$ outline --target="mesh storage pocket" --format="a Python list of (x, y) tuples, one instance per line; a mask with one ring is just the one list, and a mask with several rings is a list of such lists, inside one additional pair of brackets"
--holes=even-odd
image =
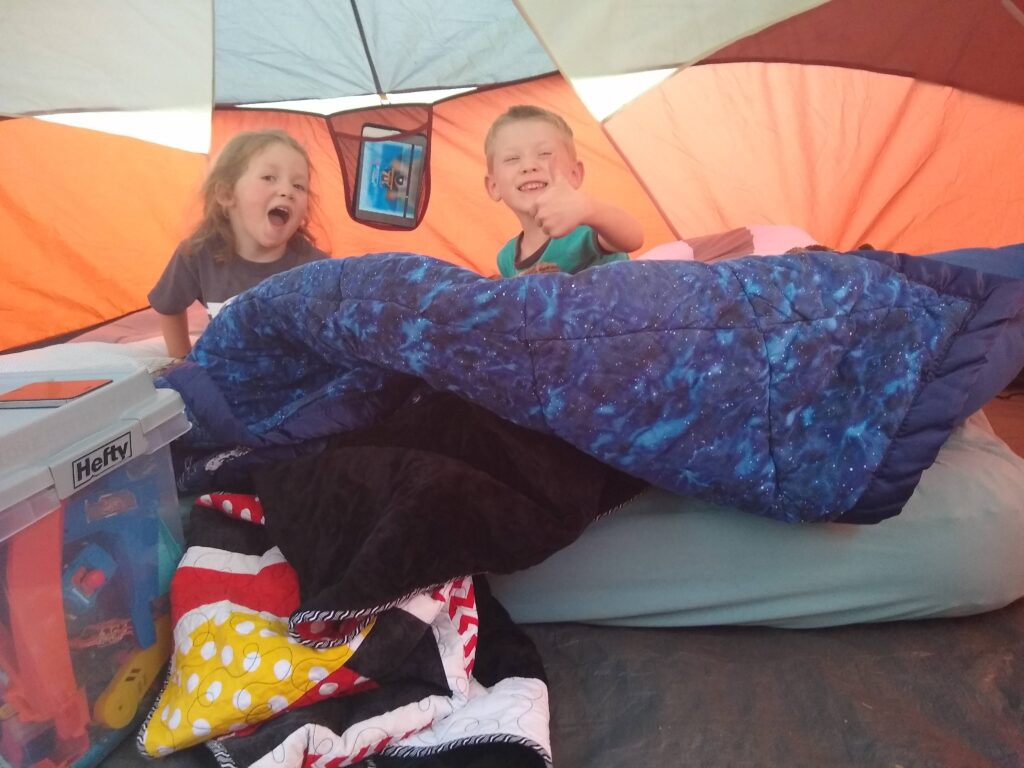
[[(353, 218), (368, 226), (384, 229), (414, 229), (422, 220), (429, 200), (430, 184), (429, 154), (432, 112), (429, 106), (381, 107), (342, 113), (328, 117), (328, 123), (343, 176), (347, 209)], [(375, 146), (387, 143), (399, 148), (399, 155), (405, 154), (398, 170), (370, 168), (368, 158), (374, 156)], [(375, 207), (366, 202), (369, 187), (381, 194), (380, 205)]]

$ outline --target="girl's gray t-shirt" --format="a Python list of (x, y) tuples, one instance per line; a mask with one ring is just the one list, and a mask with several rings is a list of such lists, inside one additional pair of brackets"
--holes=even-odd
[(174, 315), (184, 311), (196, 301), (202, 302), (212, 317), (226, 303), (239, 294), (271, 276), (310, 262), (331, 257), (310, 244), (304, 243), (290, 248), (275, 262), (261, 263), (248, 261), (237, 256), (226, 262), (216, 262), (209, 249), (187, 256), (180, 244), (157, 283), (147, 296), (151, 305), (160, 314)]

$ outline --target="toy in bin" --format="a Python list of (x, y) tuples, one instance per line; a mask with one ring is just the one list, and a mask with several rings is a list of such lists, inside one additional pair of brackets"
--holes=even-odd
[(87, 730), (89, 711), (85, 690), (78, 685), (73, 669), (68, 636), (64, 623), (61, 583), (62, 540), (61, 529), (62, 516), (59, 511), (35, 522), (7, 542), (4, 554), (4, 585), (0, 626), (0, 668), (3, 674), (3, 706), (6, 716), (0, 723), (0, 757), (11, 766), (62, 766), (75, 759), (88, 748), (90, 740)]
[(62, 585), (65, 609), (70, 614), (80, 615), (94, 606), (99, 593), (110, 580), (117, 568), (116, 562), (103, 548), (89, 543), (64, 569)]
[(55, 408), (0, 411), (0, 625), (0, 765), (21, 768), (86, 768), (96, 765), (126, 736), (148, 708), (153, 686), (170, 652), (169, 598), (160, 573), (180, 555), (177, 501), (167, 444), (188, 428), (177, 394), (157, 392), (145, 372), (117, 379), (78, 400)]
[[(127, 571), (126, 578), (118, 580), (121, 591), (116, 606), (128, 605), (133, 628), (140, 648), (147, 648), (156, 641), (152, 603), (160, 593), (158, 555), (161, 520), (157, 510), (160, 498), (155, 478), (144, 472), (135, 480), (125, 470), (104, 477), (68, 502), (65, 514), (64, 537), (66, 552), (80, 546), (84, 548), (74, 553), (74, 558), (107, 556), (111, 563), (109, 575), (120, 569)], [(75, 615), (68, 629), (74, 631), (95, 622), (93, 617)]]
[(89, 751), (102, 756), (108, 741), (119, 742), (122, 730), (130, 726), (169, 653), (169, 629), (165, 601), (161, 601), (157, 557), (162, 523), (156, 508), (160, 498), (156, 484), (143, 465), (135, 473), (117, 472), (100, 480), (9, 541), (7, 548), (4, 626), (9, 630), (0, 642), (0, 667), (8, 678), (3, 697), (10, 716), (1, 722), (0, 757), (10, 765), (47, 768), (72, 764)]

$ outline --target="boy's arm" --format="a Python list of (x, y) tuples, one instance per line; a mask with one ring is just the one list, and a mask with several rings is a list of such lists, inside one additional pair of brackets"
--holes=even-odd
[(176, 314), (167, 315), (158, 313), (161, 329), (169, 356), (176, 358), (183, 358), (190, 352), (192, 347), (189, 334), (187, 310)]
[(597, 236), (599, 245), (606, 251), (611, 252), (621, 251), (627, 253), (642, 248), (644, 240), (642, 228), (638, 221), (627, 212), (616, 206), (591, 199), (590, 204), (593, 212), (581, 223), (589, 225)]
[(588, 225), (595, 231), (600, 247), (609, 252), (621, 251), (628, 252), (641, 249), (644, 239), (641, 225), (633, 216), (617, 206), (594, 199), (580, 189), (574, 188), (564, 176), (553, 165), (550, 184), (534, 207), (533, 214), (537, 223), (549, 237), (563, 237), (581, 225)]

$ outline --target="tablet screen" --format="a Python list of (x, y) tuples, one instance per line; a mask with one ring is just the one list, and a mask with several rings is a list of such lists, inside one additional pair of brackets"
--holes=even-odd
[(380, 138), (375, 137), (387, 130), (376, 126), (365, 126), (360, 152), (359, 170), (355, 199), (355, 218), (411, 228), (415, 226), (422, 178), (426, 138), (420, 134)]

